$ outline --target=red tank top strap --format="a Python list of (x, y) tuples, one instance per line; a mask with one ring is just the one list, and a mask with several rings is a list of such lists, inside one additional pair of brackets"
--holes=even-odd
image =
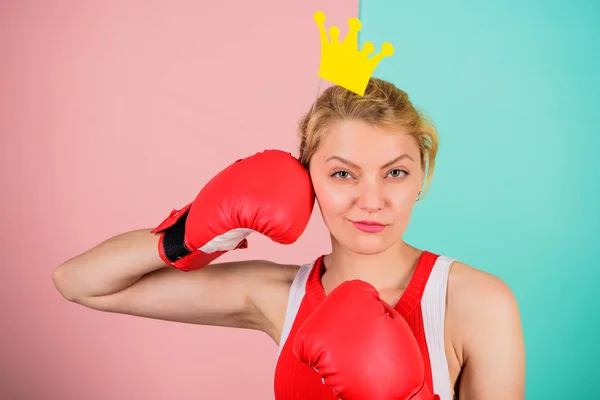
[(309, 274), (305, 288), (307, 301), (313, 310), (326, 298), (325, 293), (321, 281), (322, 274), (324, 273), (323, 268), (323, 261), (324, 255), (320, 255), (322, 256), (318, 257)]
[(396, 310), (406, 319), (419, 303), (422, 297), (429, 277), (435, 263), (439, 255), (424, 250), (419, 258), (417, 265), (407, 287), (395, 307)]

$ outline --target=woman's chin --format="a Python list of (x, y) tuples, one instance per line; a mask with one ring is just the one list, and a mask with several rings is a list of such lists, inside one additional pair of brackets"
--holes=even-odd
[(355, 238), (347, 246), (355, 253), (363, 255), (371, 255), (378, 254), (385, 251), (389, 246), (388, 244), (379, 239), (373, 238)]

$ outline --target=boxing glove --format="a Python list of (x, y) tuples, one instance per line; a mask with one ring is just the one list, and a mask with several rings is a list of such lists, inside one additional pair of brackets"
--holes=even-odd
[(317, 307), (298, 330), (293, 342), (293, 352), (298, 359), (315, 369), (322, 379), (323, 383), (331, 388), (336, 396), (342, 400), (439, 400), (439, 396), (432, 394), (425, 382), (424, 365), (419, 347), (407, 323), (395, 309), (380, 299), (378, 292), (371, 284), (358, 280), (351, 280), (343, 283), (334, 289)]
[(253, 232), (258, 232), (281, 244), (291, 244), (299, 238), (309, 221), (314, 206), (314, 192), (308, 172), (304, 166), (289, 153), (277, 150), (266, 150), (243, 159), (238, 160), (213, 177), (201, 190), (193, 201), (181, 209), (173, 209), (169, 216), (155, 228), (150, 233), (160, 233), (158, 247), (159, 255), (164, 262), (183, 271), (188, 271), (200, 269), (228, 251), (247, 247), (247, 236)]

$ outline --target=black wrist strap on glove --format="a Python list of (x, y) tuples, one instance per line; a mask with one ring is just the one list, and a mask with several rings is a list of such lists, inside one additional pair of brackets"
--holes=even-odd
[(162, 244), (165, 256), (169, 261), (174, 262), (192, 253), (185, 245), (184, 240), (185, 230), (185, 226), (189, 210), (187, 210), (173, 225), (165, 229), (162, 240)]

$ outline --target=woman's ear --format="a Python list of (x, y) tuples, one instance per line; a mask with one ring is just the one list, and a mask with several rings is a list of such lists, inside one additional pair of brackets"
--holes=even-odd
[(425, 156), (423, 154), (422, 159), (422, 175), (420, 183), (421, 190), (424, 186), (426, 175), (427, 161)]

